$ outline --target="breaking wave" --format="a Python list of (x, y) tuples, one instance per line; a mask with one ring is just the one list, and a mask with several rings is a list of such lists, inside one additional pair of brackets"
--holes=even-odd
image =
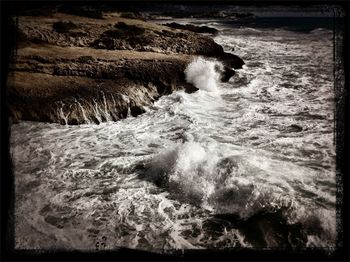
[[(316, 243), (326, 245), (335, 241), (336, 233), (335, 225), (331, 223), (335, 218), (335, 212), (327, 210), (327, 206), (334, 201), (334, 196), (318, 189), (312, 182), (318, 179), (318, 173), (309, 169), (299, 167), (295, 165), (261, 157), (257, 154), (238, 155), (226, 148), (209, 144), (205, 146), (195, 142), (187, 142), (179, 145), (172, 149), (166, 150), (155, 157), (145, 165), (143, 175), (145, 179), (153, 181), (159, 186), (167, 189), (173, 197), (182, 202), (186, 202), (205, 209), (214, 214), (231, 214), (242, 220), (246, 220), (259, 214), (281, 212), (285, 225), (301, 224), (303, 229), (309, 236), (309, 244)], [(312, 203), (308, 203), (308, 198), (312, 195), (319, 202), (323, 202), (324, 208), (316, 208)], [(328, 174), (321, 179), (332, 181)], [(315, 228), (319, 228), (315, 236)], [(268, 163), (269, 167), (261, 163)], [(298, 192), (305, 192), (304, 196)]]
[(207, 60), (201, 57), (198, 57), (188, 65), (185, 71), (186, 78), (187, 82), (192, 84), (199, 89), (212, 92), (218, 92), (218, 85), (220, 77), (219, 69), (223, 67), (221, 63), (217, 62), (218, 61)]

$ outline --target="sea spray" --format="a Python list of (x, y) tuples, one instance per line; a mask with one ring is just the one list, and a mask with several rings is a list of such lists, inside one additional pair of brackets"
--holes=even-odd
[[(336, 235), (335, 225), (331, 222), (335, 219), (335, 212), (322, 208), (315, 208), (311, 205), (304, 209), (307, 204), (295, 197), (298, 193), (294, 184), (294, 180), (290, 181), (284, 176), (290, 169), (294, 178), (300, 177), (303, 184), (298, 186), (309, 189), (311, 194), (318, 195), (319, 198), (326, 197), (324, 193), (320, 193), (318, 189), (312, 186), (312, 182), (318, 174), (314, 171), (290, 163), (286, 164), (277, 160), (270, 160), (270, 166), (259, 165), (258, 163), (265, 163), (266, 159), (257, 152), (237, 155), (230, 148), (209, 143), (205, 145), (193, 141), (177, 144), (173, 148), (167, 149), (155, 156), (145, 166), (145, 177), (159, 186), (167, 190), (173, 198), (185, 203), (200, 207), (215, 214), (233, 214), (244, 220), (264, 212), (274, 213), (278, 210), (282, 210), (283, 221), (289, 224), (297, 224), (302, 222), (305, 230), (312, 232), (318, 232), (317, 237), (310, 239), (310, 245), (319, 239), (325, 245), (331, 245)], [(279, 175), (276, 170), (280, 171)]]
[(222, 64), (216, 61), (210, 60), (206, 60), (202, 57), (198, 57), (188, 65), (186, 69), (185, 68), (186, 81), (192, 84), (196, 87), (202, 90), (213, 92), (218, 92), (218, 87), (220, 76), (220, 74), (217, 69), (222, 68)]

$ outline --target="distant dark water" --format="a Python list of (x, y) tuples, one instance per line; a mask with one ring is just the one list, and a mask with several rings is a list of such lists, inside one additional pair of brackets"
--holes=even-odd
[(232, 27), (247, 27), (267, 29), (268, 28), (279, 28), (292, 31), (303, 32), (309, 32), (316, 29), (320, 28), (324, 29), (333, 30), (334, 26), (341, 30), (344, 26), (342, 18), (324, 17), (255, 17), (253, 18), (249, 18), (237, 20), (229, 20), (225, 21), (225, 25), (226, 24), (232, 25)]

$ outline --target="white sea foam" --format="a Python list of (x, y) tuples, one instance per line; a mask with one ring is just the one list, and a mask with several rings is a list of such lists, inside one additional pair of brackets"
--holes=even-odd
[(207, 60), (201, 57), (198, 57), (193, 61), (189, 64), (185, 71), (186, 77), (187, 82), (191, 83), (196, 87), (202, 90), (213, 92), (218, 92), (218, 86), (220, 75), (220, 73), (214, 68), (218, 67), (218, 68), (222, 67), (221, 63), (217, 62), (218, 61)]
[[(284, 206), (294, 209), (304, 204), (293, 196), (298, 194), (299, 187), (327, 201), (335, 201), (334, 196), (314, 185), (314, 179), (320, 179), (318, 172), (282, 161), (268, 159), (257, 152), (250, 151), (244, 154), (240, 149), (238, 156), (236, 149), (225, 146), (220, 146), (210, 143), (205, 145), (194, 142), (188, 142), (176, 145), (173, 149), (168, 149), (153, 158), (149, 165), (146, 173), (148, 178), (155, 181), (164, 180), (169, 190), (177, 197), (202, 206), (218, 213), (236, 213), (242, 217), (248, 217), (262, 209), (274, 209)], [(324, 179), (328, 178), (332, 182), (331, 174), (326, 174)], [(300, 184), (294, 185), (295, 180), (303, 182)]]

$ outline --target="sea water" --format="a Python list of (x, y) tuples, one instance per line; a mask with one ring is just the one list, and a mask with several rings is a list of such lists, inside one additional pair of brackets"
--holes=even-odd
[[(23, 121), (11, 127), (11, 155), (14, 167), (15, 189), (15, 233), (16, 249), (66, 249), (97, 250), (124, 247), (160, 252), (183, 249), (251, 247), (308, 246), (331, 248), (336, 244), (336, 188), (334, 129), (333, 55), (332, 31), (328, 28), (315, 26), (306, 31), (274, 26), (239, 25), (221, 21), (201, 21), (192, 19), (185, 22), (214, 26), (221, 32), (213, 38), (226, 50), (241, 57), (246, 63), (228, 83), (220, 83), (214, 66), (221, 66), (219, 62), (200, 57), (194, 60), (185, 71), (187, 81), (200, 88), (197, 92), (190, 94), (180, 91), (161, 98), (147, 108), (144, 114), (114, 122), (73, 126)], [(252, 223), (258, 227), (249, 229)]]

